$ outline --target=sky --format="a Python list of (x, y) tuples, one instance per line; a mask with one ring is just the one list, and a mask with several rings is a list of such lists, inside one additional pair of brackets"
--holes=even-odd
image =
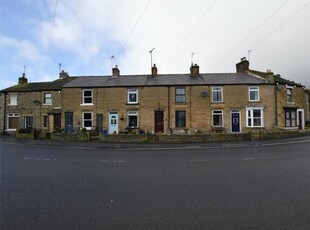
[(285, 78), (310, 88), (310, 0), (0, 0), (0, 88), (3, 89), (18, 83), (18, 79), (24, 71), (29, 82), (51, 81), (58, 79), (59, 69), (63, 69), (71, 76), (86, 76), (111, 75), (112, 66), (118, 65), (121, 75), (151, 74), (151, 64), (156, 64), (159, 74), (188, 73), (191, 63), (199, 64), (201, 73), (220, 73), (235, 72), (235, 64), (244, 56), (250, 61), (250, 68), (261, 71), (269, 69)]

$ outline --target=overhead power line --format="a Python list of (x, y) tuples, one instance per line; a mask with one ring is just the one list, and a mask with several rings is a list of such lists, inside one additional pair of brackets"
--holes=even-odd
[(148, 4), (145, 7), (143, 11), (137, 21), (133, 28), (129, 34), (127, 38), (123, 44), (122, 46), (117, 53), (117, 56), (119, 56), (119, 54), (123, 51), (132, 35), (135, 30), (143, 17), (149, 6), (152, 0), (149, 0)]
[(47, 69), (48, 60), (50, 53), (52, 38), (53, 34), (53, 30), (56, 16), (57, 6), (58, 0), (55, 0), (55, 5), (53, 15), (51, 29), (48, 43), (48, 47), (46, 57), (45, 64), (44, 73), (46, 73)]
[(191, 28), (188, 32), (180, 42), (175, 48), (169, 55), (166, 59), (162, 64), (163, 67), (166, 63), (174, 54), (183, 43), (189, 36), (194, 30), (202, 20), (208, 13), (211, 10), (218, 0), (215, 0), (211, 5), (203, 14), (198, 20)]
[(310, 4), (310, 2), (308, 2), (305, 4), (300, 8), (290, 17), (285, 21), (277, 28), (266, 37), (257, 45), (253, 48), (255, 49), (259, 49), (257, 48), (259, 47), (265, 42), (274, 34), (278, 31), (291, 20), (306, 7)]
[[(288, 5), (286, 4), (292, 0), (288, 0), (273, 12), (258, 26), (243, 39), (232, 49), (225, 55), (224, 56), (220, 61), (215, 64), (210, 70), (211, 71), (216, 67), (224, 60), (229, 56), (238, 48), (248, 39), (257, 31), (264, 25), (273, 17), (286, 5)], [(252, 51), (256, 49), (256, 48), (252, 49), (250, 50)]]

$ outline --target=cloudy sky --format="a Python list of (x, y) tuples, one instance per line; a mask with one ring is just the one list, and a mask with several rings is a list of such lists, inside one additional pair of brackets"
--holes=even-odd
[(0, 89), (16, 84), (26, 65), (26, 74), (30, 82), (54, 80), (58, 78), (59, 66), (71, 75), (111, 75), (111, 65), (118, 65), (122, 74), (150, 74), (151, 56), (149, 51), (155, 48), (152, 53), (153, 62), (157, 65), (159, 74), (172, 73), (188, 73), (192, 60), (200, 66), (200, 71), (204, 73), (223, 72), (235, 72), (235, 64), (243, 57), (250, 59), (250, 68), (263, 71), (270, 69), (283, 77), (310, 87), (310, 0), (0, 0)]

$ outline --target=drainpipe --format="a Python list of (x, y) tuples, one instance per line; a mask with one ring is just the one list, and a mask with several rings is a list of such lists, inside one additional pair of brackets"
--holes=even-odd
[(278, 104), (277, 100), (278, 98), (277, 93), (278, 95), (277, 88), (276, 84), (274, 85), (275, 95), (275, 126), (278, 127)]
[(170, 131), (171, 135), (172, 134), (172, 130), (170, 122), (170, 86), (167, 87), (168, 91), (168, 127)]
[(189, 89), (189, 120), (190, 118), (189, 123), (189, 129), (193, 128), (192, 127), (192, 123), (191, 125), (192, 119), (192, 102), (191, 104), (192, 100), (192, 86), (190, 86)]
[(3, 133), (5, 133), (7, 120), (6, 107), (7, 102), (6, 101), (7, 94), (8, 93), (4, 92), (4, 96), (3, 101), (4, 99), (3, 108), (4, 106), (3, 111)]

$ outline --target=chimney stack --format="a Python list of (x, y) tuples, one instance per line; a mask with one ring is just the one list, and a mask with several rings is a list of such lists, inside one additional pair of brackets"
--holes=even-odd
[(112, 77), (119, 77), (120, 75), (120, 70), (118, 69), (118, 65), (117, 65), (113, 68), (112, 69)]
[(18, 84), (27, 84), (28, 83), (28, 79), (25, 77), (25, 73), (23, 73), (21, 78), (20, 76), (19, 79)]
[(156, 64), (154, 64), (151, 70), (153, 78), (154, 77), (158, 75), (158, 68), (157, 70)]
[(62, 79), (69, 77), (69, 75), (67, 71), (66, 73), (63, 69), (59, 74), (59, 78)]
[(242, 57), (240, 62), (236, 64), (236, 72), (239, 73), (246, 73), (249, 69), (249, 61), (247, 61), (245, 57)]
[(191, 65), (190, 70), (191, 77), (192, 76), (199, 76), (199, 67), (196, 63), (195, 65)]

